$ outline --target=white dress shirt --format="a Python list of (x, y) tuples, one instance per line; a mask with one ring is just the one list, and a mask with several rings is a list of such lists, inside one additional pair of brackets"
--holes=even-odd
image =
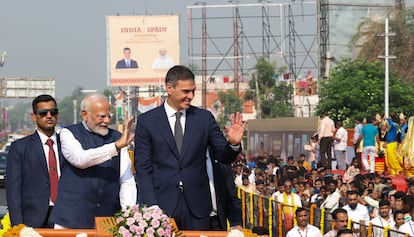
[(335, 192), (332, 193), (327, 196), (323, 203), (322, 203), (320, 208), (323, 209), (321, 208), (329, 209), (331, 214), (335, 209), (337, 209), (339, 205), (340, 193), (338, 189), (336, 189)]
[(335, 138), (339, 138), (340, 140), (339, 142), (335, 140), (334, 146), (334, 150), (343, 151), (345, 151), (347, 147), (348, 132), (342, 127), (340, 127), (335, 134)]
[(209, 215), (212, 216), (217, 215), (217, 202), (215, 190), (214, 180), (213, 167), (211, 163), (215, 161), (212, 161), (208, 149), (207, 151), (206, 158), (206, 162), (207, 172), (209, 179), (210, 192), (212, 201), (212, 207), (213, 209), (211, 214)]
[(335, 128), (334, 121), (327, 116), (320, 121), (320, 126), (318, 134), (318, 138), (320, 139), (324, 137), (332, 137), (334, 132), (335, 132)]
[[(110, 159), (118, 154), (115, 146), (115, 142), (103, 145), (103, 146), (86, 150), (83, 149), (81, 144), (74, 136), (70, 130), (63, 128), (60, 133), (60, 136), (62, 153), (68, 162), (75, 167), (82, 169), (101, 164)], [(136, 204), (137, 190), (134, 176), (131, 169), (131, 160), (129, 156), (127, 147), (120, 149), (120, 190), (119, 194), (121, 207), (125, 208), (127, 206), (132, 206)], [(84, 122), (83, 124), (87, 130), (89, 130)]]
[[(46, 143), (49, 138), (53, 140), (53, 148), (55, 155), (56, 159), (56, 163), (57, 167), (58, 178), (60, 178), (61, 172), (60, 167), (59, 154), (57, 144), (57, 139), (56, 132), (50, 137), (47, 136), (38, 130), (37, 131), (37, 132), (40, 138), (41, 142), (43, 146), (43, 150), (46, 158), (47, 167), (49, 167), (49, 147)], [(51, 197), (49, 200), (49, 206), (53, 206), (55, 204), (51, 201)]]
[(346, 205), (342, 208), (346, 210), (348, 215), (348, 219), (350, 219), (355, 223), (354, 227), (359, 228), (359, 224), (360, 220), (364, 220), (365, 221), (364, 225), (369, 225), (370, 219), (369, 213), (367, 207), (363, 205), (358, 203), (356, 208), (353, 210), (348, 206), (350, 205)]
[(374, 225), (373, 230), (373, 235), (371, 236), (384, 236), (384, 228), (387, 226), (391, 228), (391, 229), (395, 227), (395, 223), (392, 217), (390, 215), (388, 219), (389, 220), (386, 220), (380, 216), (377, 216), (371, 220), (371, 223)]
[(399, 227), (398, 231), (401, 232), (406, 233), (411, 236), (413, 237), (414, 235), (414, 224), (413, 220), (411, 220), (405, 223), (401, 226)]
[(292, 201), (292, 197), (294, 205), (298, 207), (302, 207), (302, 203), (299, 195), (298, 195), (294, 193), (292, 191), (290, 195), (287, 195), (287, 202), (289, 203), (284, 203), (284, 200), (283, 193), (280, 193), (277, 198), (277, 201), (282, 204), (289, 205), (291, 205)]
[(289, 231), (287, 232), (286, 237), (322, 237), (321, 232), (318, 228), (312, 225), (308, 224), (303, 232), (298, 226), (296, 226)]

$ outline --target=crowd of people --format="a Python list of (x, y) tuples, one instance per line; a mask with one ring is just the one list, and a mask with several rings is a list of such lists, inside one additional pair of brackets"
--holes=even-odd
[[(307, 208), (313, 205), (332, 214), (333, 223), (337, 222), (343, 212), (346, 216), (346, 222), (350, 219), (358, 224), (361, 220), (366, 226), (370, 223), (381, 228), (375, 229), (377, 234), (387, 226), (391, 229), (414, 235), (414, 178), (411, 174), (412, 167), (413, 141), (411, 141), (413, 134), (409, 121), (414, 122), (412, 118), (408, 119), (401, 113), (399, 117), (399, 126), (393, 114), (390, 118), (384, 118), (378, 115), (367, 120), (356, 119), (354, 131), (354, 147), (356, 156), (351, 159), (346, 158), (347, 131), (343, 129), (341, 121), (334, 123), (327, 114), (322, 113), (319, 133), (313, 137), (313, 148), (307, 149), (311, 154), (300, 154), (299, 157), (287, 156), (286, 161), (279, 156), (263, 152), (248, 159), (241, 157), (233, 166), (235, 181), (236, 186), (247, 192), (251, 192), (271, 198), (284, 205)], [(293, 228), (294, 215), (290, 212), (284, 212), (284, 223), (288, 229)], [(396, 176), (405, 175), (403, 184), (396, 184)], [(325, 236), (336, 236), (338, 230), (346, 228), (343, 224), (342, 228), (338, 228)], [(301, 231), (306, 231), (298, 229), (291, 236), (300, 236)], [(303, 217), (295, 215), (297, 219)]]

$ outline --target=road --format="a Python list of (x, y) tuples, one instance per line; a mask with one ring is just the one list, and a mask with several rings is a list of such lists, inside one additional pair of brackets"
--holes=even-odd
[(6, 196), (5, 189), (4, 187), (0, 187), (0, 216), (1, 218), (6, 211), (7, 211), (7, 207)]

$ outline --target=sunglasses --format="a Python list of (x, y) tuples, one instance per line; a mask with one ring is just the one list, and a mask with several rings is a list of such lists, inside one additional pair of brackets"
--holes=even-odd
[(47, 115), (50, 111), (51, 116), (56, 116), (58, 113), (58, 109), (56, 108), (52, 108), (54, 109), (45, 109), (37, 110), (35, 114), (37, 114), (42, 117), (48, 116)]

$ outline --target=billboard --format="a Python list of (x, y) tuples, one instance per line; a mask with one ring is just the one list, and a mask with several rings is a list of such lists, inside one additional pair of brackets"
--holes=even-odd
[(108, 60), (108, 85), (113, 86), (143, 86), (163, 84), (167, 70), (174, 65), (179, 64), (180, 53), (179, 44), (179, 23), (177, 15), (162, 15), (158, 16), (107, 16)]

